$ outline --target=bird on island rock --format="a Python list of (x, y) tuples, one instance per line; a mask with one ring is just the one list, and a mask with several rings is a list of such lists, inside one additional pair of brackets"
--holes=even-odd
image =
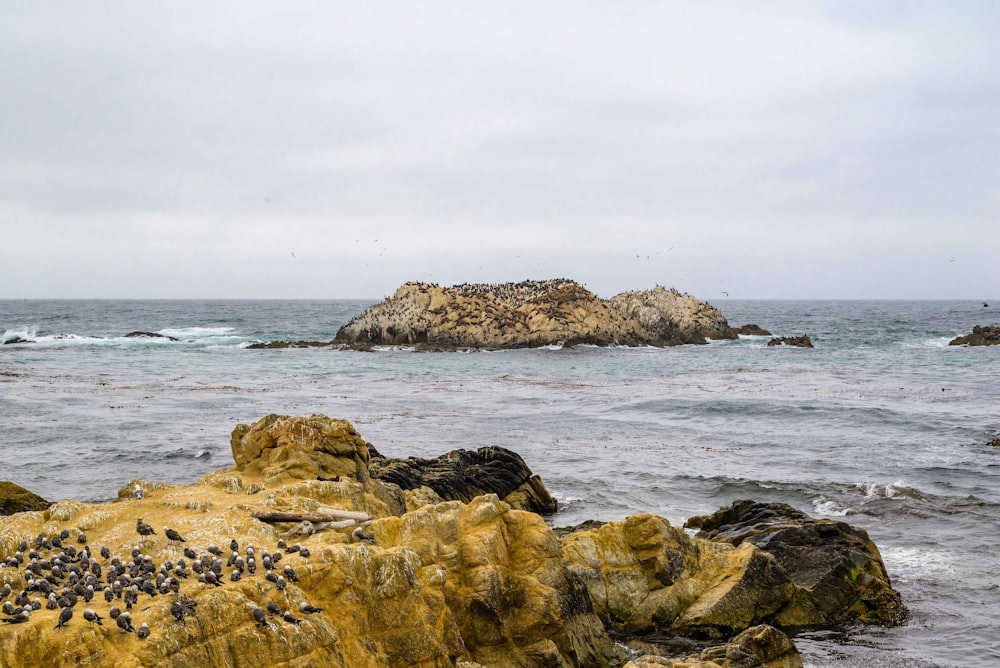
[(299, 608), (300, 612), (307, 614), (312, 614), (320, 612), (324, 610), (324, 608), (318, 607), (313, 606), (304, 601), (300, 603)]
[(280, 615), (281, 613), (280, 607), (275, 602), (271, 601), (266, 604), (267, 609), (270, 614), (275, 615)]
[(142, 518), (138, 518), (136, 525), (136, 531), (139, 535), (143, 536), (147, 536), (155, 534), (154, 529), (149, 525), (143, 522)]
[(130, 612), (122, 612), (115, 620), (118, 627), (124, 632), (134, 632), (135, 630), (131, 620)]
[(282, 618), (287, 622), (298, 625), (300, 624), (300, 620), (294, 616), (294, 614), (290, 610), (283, 612)]
[(264, 611), (257, 606), (252, 607), (252, 612), (253, 616), (257, 623), (258, 627), (265, 627), (268, 625)]
[(88, 608), (84, 610), (83, 616), (86, 621), (93, 623), (95, 623), (100, 626), (103, 626), (102, 622), (102, 618), (93, 610)]
[(165, 526), (163, 528), (165, 536), (171, 541), (182, 542), (186, 542), (184, 538), (176, 531)]
[(136, 633), (137, 638), (141, 640), (147, 638), (150, 634), (150, 630), (147, 623), (143, 622), (139, 628)]
[(144, 498), (144, 494), (143, 490), (139, 484), (136, 484), (133, 491), (133, 499), (140, 500)]
[(64, 607), (60, 612), (56, 629), (60, 628), (68, 624), (73, 615), (73, 607)]

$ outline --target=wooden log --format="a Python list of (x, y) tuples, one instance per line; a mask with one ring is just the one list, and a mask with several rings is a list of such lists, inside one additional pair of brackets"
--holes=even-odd
[(251, 516), (262, 521), (275, 523), (284, 522), (299, 522), (308, 521), (314, 523), (327, 523), (348, 520), (363, 522), (371, 519), (367, 513), (356, 511), (349, 511), (331, 509), (323, 511), (310, 512), (264, 511), (253, 511)]

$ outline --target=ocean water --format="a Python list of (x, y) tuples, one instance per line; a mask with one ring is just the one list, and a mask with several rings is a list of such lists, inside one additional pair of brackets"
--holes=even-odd
[[(663, 349), (553, 348), (497, 352), (425, 353), (391, 348), (369, 353), (321, 349), (247, 350), (248, 343), (278, 339), (328, 339), (369, 301), (0, 301), (0, 331), (5, 342), (18, 337), (31, 343), (0, 345), (0, 475), (51, 499), (107, 500), (130, 478), (187, 484), (212, 469), (230, 467), (229, 435), (234, 426), (273, 413), (345, 417), (386, 456), (434, 456), (452, 449), (498, 444), (517, 451), (560, 501), (561, 510), (549, 520), (556, 526), (654, 511), (676, 524), (743, 498), (788, 503), (815, 516), (839, 518), (866, 529), (880, 548), (890, 574), (912, 614), (906, 625), (891, 629), (861, 626), (800, 633), (795, 639), (807, 666), (848, 668), (1000, 665), (1000, 449), (988, 445), (1000, 432), (1000, 348), (949, 347), (946, 342), (976, 325), (1000, 322), (995, 309), (973, 301), (716, 301), (732, 325), (755, 322), (778, 335), (810, 334), (816, 349), (766, 348), (767, 336)], [(136, 329), (180, 339), (123, 337)]]

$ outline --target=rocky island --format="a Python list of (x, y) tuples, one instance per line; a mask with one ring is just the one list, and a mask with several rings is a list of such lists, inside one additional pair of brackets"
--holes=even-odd
[(380, 456), (344, 419), (268, 415), (252, 425), (239, 424), (232, 433), (233, 468), (211, 472), (189, 487), (134, 480), (107, 503), (60, 502), (0, 518), (0, 597), (4, 611), (0, 648), (5, 666), (305, 666), (384, 667), (659, 666), (713, 668), (802, 666), (792, 641), (776, 627), (801, 627), (843, 622), (900, 624), (907, 613), (889, 580), (877, 549), (864, 532), (841, 522), (813, 519), (786, 506), (741, 501), (712, 515), (688, 521), (702, 532), (695, 538), (658, 516), (645, 514), (555, 532), (534, 509), (555, 510), (542, 483), (515, 454), (498, 448), (458, 451), (433, 460), (393, 460)]
[(365, 350), (377, 345), (411, 346), (426, 350), (531, 348), (559, 344), (568, 347), (580, 344), (635, 346), (665, 346), (706, 343), (708, 339), (735, 339), (739, 336), (717, 309), (686, 294), (662, 287), (622, 293), (603, 300), (576, 282), (564, 279), (498, 284), (463, 284), (449, 287), (417, 282), (404, 283), (394, 294), (352, 319), (338, 331), (332, 342), (298, 341), (254, 344), (251, 348), (315, 347), (333, 344)]

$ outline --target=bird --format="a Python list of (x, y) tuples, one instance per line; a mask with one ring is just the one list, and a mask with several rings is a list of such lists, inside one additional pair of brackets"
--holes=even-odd
[(266, 608), (271, 615), (280, 615), (281, 613), (280, 607), (275, 602), (271, 601), (266, 604)]
[(304, 601), (300, 603), (299, 608), (300, 612), (307, 614), (312, 614), (320, 612), (324, 610), (324, 608), (318, 607), (313, 606)]
[(150, 630), (147, 623), (143, 622), (139, 628), (136, 633), (137, 638), (142, 639), (147, 638), (150, 634)]
[(60, 612), (56, 629), (60, 628), (68, 624), (73, 615), (73, 607), (64, 607)]
[(83, 616), (86, 621), (93, 623), (95, 623), (100, 626), (103, 626), (102, 622), (102, 618), (93, 610), (88, 608), (84, 610)]
[(299, 578), (293, 568), (289, 565), (285, 565), (283, 571), (285, 578), (293, 582), (298, 582)]
[(265, 627), (268, 625), (264, 611), (258, 607), (252, 606), (252, 612), (253, 616), (257, 623), (258, 627)]
[(30, 608), (21, 608), (20, 610), (16, 610), (13, 614), (1, 620), (5, 623), (24, 623), (30, 620)]
[(238, 551), (239, 547), (238, 541), (236, 539), (232, 539), (230, 543), (230, 550), (234, 552)]
[(115, 620), (118, 627), (124, 632), (134, 632), (135, 630), (131, 620), (130, 612), (122, 612)]
[(139, 484), (136, 484), (133, 491), (133, 499), (140, 500), (144, 498), (144, 494), (143, 490)]
[(164, 526), (163, 529), (166, 536), (170, 541), (183, 542), (187, 542), (177, 531)]
[(290, 610), (288, 610), (283, 613), (282, 617), (285, 621), (296, 625), (300, 624), (300, 620), (294, 616)]
[(143, 522), (142, 518), (138, 518), (136, 525), (136, 532), (142, 536), (146, 536), (155, 534), (154, 529), (149, 525)]

